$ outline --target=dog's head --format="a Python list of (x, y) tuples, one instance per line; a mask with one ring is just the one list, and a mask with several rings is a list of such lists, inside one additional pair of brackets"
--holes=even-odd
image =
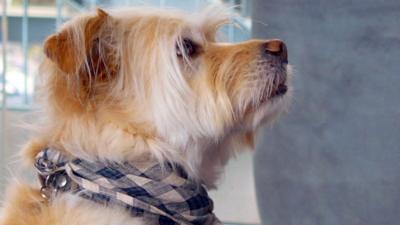
[(70, 21), (56, 34), (48, 38), (44, 45), (45, 53), (48, 59), (44, 67), (47, 71), (44, 82), (47, 97), (52, 113), (64, 121), (79, 117), (96, 117), (96, 122), (111, 123), (125, 131), (164, 141), (173, 147), (187, 149), (190, 144), (219, 142), (224, 138), (234, 133), (243, 137), (244, 143), (251, 143), (254, 130), (264, 121), (268, 121), (280, 113), (285, 107), (291, 89), (289, 80), (287, 48), (281, 40), (253, 40), (237, 44), (216, 42), (217, 29), (229, 21), (224, 11), (219, 9), (208, 9), (202, 13), (189, 16), (174, 12), (136, 9), (106, 13), (102, 10)]

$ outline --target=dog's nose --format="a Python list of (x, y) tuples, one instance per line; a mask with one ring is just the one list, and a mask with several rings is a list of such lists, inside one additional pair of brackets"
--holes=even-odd
[(269, 40), (262, 45), (263, 52), (267, 55), (272, 55), (277, 56), (283, 61), (281, 62), (287, 63), (288, 61), (288, 57), (287, 48), (284, 42), (280, 40), (276, 39), (271, 39), (273, 40)]

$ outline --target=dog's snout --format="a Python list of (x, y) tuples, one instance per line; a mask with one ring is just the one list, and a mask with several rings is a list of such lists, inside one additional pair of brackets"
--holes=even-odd
[(288, 61), (288, 57), (287, 48), (284, 42), (280, 40), (276, 39), (274, 39), (272, 40), (266, 41), (266, 42), (262, 44), (262, 49), (264, 54), (265, 53), (267, 55), (272, 55), (277, 56), (283, 61), (281, 62), (287, 63)]

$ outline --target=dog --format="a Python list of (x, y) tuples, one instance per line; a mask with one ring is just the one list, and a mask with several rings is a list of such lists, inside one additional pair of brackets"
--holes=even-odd
[(40, 187), (20, 183), (9, 185), (0, 225), (51, 225), (80, 224), (90, 225), (173, 224), (222, 224), (213, 213), (212, 201), (207, 194), (207, 190), (216, 188), (216, 183), (229, 159), (244, 149), (254, 149), (256, 132), (261, 125), (270, 123), (288, 108), (292, 92), (290, 67), (285, 43), (278, 39), (266, 40), (251, 40), (237, 44), (217, 42), (217, 34), (220, 27), (230, 22), (231, 15), (219, 7), (212, 7), (190, 15), (177, 11), (143, 8), (105, 11), (101, 9), (70, 20), (56, 33), (50, 36), (44, 43), (45, 58), (40, 69), (40, 85), (38, 93), (43, 116), (31, 140), (23, 150), (23, 156), (39, 175)]

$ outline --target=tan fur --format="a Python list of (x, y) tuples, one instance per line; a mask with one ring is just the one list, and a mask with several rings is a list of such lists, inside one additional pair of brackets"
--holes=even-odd
[[(39, 93), (45, 119), (40, 123), (34, 137), (24, 150), (24, 155), (32, 165), (35, 155), (48, 145), (72, 156), (90, 159), (103, 159), (119, 161), (150, 157), (163, 162), (171, 161), (181, 164), (187, 171), (192, 179), (203, 182), (209, 188), (214, 188), (225, 164), (235, 153), (247, 148), (254, 148), (256, 131), (262, 123), (271, 121), (286, 109), (290, 96), (290, 69), (277, 60), (267, 60), (262, 54), (265, 40), (252, 40), (238, 44), (222, 43), (216, 41), (217, 28), (230, 21), (225, 11), (218, 8), (210, 8), (201, 13), (188, 16), (179, 12), (150, 9), (134, 9), (106, 12), (102, 10), (76, 18), (70, 21), (57, 33), (49, 37), (44, 44), (44, 51), (47, 57), (41, 67), (41, 85)], [(44, 201), (40, 196), (38, 189), (23, 185), (10, 186), (4, 209), (4, 218), (0, 225), (65, 225), (69, 224), (106, 225), (145, 224), (146, 222), (130, 216), (120, 209), (104, 208), (69, 194), (62, 194), (50, 202)], [(195, 55), (178, 57), (175, 48), (182, 49), (184, 39), (191, 39), (197, 46)], [(289, 92), (283, 96), (274, 97), (273, 93), (282, 82), (289, 86)], [(269, 46), (277, 51), (277, 42)]]
[(145, 224), (145, 222), (140, 219), (133, 218), (121, 211), (109, 209), (94, 204), (86, 201), (80, 201), (74, 202), (67, 199), (68, 196), (63, 196), (52, 202), (47, 202), (43, 200), (37, 188), (33, 188), (23, 184), (15, 185), (9, 187), (7, 194), (8, 198), (5, 212), (3, 218), (0, 218), (0, 224), (5, 225), (88, 225), (92, 224), (103, 225), (117, 224), (121, 225), (138, 224)]

